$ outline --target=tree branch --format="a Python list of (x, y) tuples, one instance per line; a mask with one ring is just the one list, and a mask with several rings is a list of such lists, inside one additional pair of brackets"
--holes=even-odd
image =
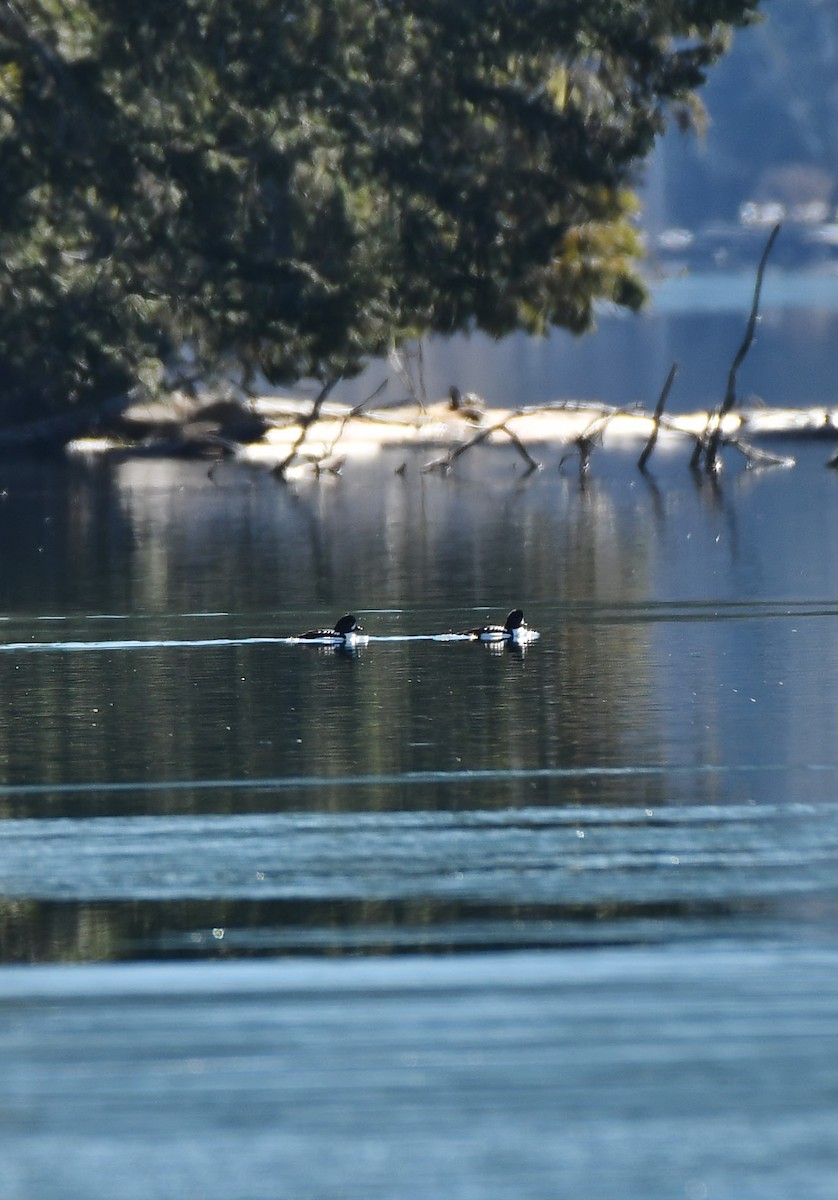
[(541, 465), (529, 454), (520, 438), (508, 426), (507, 422), (517, 416), (524, 415), (521, 410), (494, 424), (481, 429), (469, 440), (457, 446), (441, 458), (427, 463), (422, 469), (422, 473), (428, 473), (434, 470), (448, 471), (459, 457), (476, 445), (483, 443), (494, 433), (501, 432), (506, 434), (527, 463), (530, 471), (539, 470)]
[(736, 405), (736, 379), (737, 373), (748, 352), (753, 341), (757, 322), (762, 283), (768, 257), (781, 228), (779, 223), (772, 229), (760, 260), (757, 272), (752, 305), (744, 339), (734, 359), (729, 372), (725, 397), (721, 405), (708, 422), (709, 436), (706, 441), (705, 462), (707, 470), (712, 471), (717, 469), (718, 450), (721, 443), (723, 419)]
[(653, 416), (653, 428), (645, 447), (638, 461), (639, 470), (644, 471), (647, 462), (656, 445), (658, 437), (665, 404), (677, 373), (678, 363), (673, 363), (660, 394)]
[(298, 455), (307, 438), (311, 426), (319, 419), (323, 405), (331, 392), (340, 380), (340, 376), (336, 376), (324, 384), (320, 392), (313, 402), (311, 410), (302, 419), (300, 423), (300, 432), (286, 458), (274, 468), (274, 473), (284, 480), (290, 467)]

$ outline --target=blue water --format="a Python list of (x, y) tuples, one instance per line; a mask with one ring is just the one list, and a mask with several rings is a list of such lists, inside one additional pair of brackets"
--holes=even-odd
[(0, 1052), (5, 1067), (2, 1125), (3, 1197), (55, 1196), (63, 1200), (256, 1198), (343, 1197), (424, 1199), (427, 1195), (540, 1198), (559, 1196), (726, 1197), (744, 1200), (797, 1196), (823, 1200), (834, 1198), (838, 1039), (835, 951), (794, 944), (779, 950), (708, 943), (699, 948), (621, 949), (328, 961), (307, 959), (157, 966), (9, 969), (0, 976)]
[[(424, 346), (421, 362), (407, 358), (405, 365), (415, 390), (434, 398), (446, 395), (452, 382), (479, 393), (496, 405), (536, 404), (568, 398), (594, 399), (614, 405), (653, 408), (672, 364), (678, 363), (678, 374), (666, 405), (670, 412), (697, 411), (720, 403), (725, 395), (728, 371), (744, 337), (753, 297), (756, 265), (763, 246), (754, 245), (753, 269), (720, 270), (704, 273), (672, 269), (652, 281), (649, 302), (639, 317), (603, 311), (595, 335), (578, 338), (558, 330), (539, 340), (516, 335), (497, 341), (479, 334), (452, 342), (434, 338)], [(739, 372), (738, 395), (771, 405), (835, 405), (834, 345), (838, 336), (838, 276), (833, 268), (798, 272), (779, 268), (771, 258), (766, 272), (754, 342)], [(384, 383), (381, 398), (395, 400), (408, 394), (403, 381), (388, 363), (376, 363), (345, 388), (349, 402), (358, 404)]]
[[(647, 479), (635, 470), (636, 448), (596, 450), (587, 482), (558, 450), (541, 450), (545, 469), (525, 478), (515, 452), (484, 448), (445, 477), (421, 472), (427, 454), (390, 452), (337, 478), (284, 487), (260, 469), (140, 460), (95, 466), (6, 463), (0, 505), (0, 1020), (2, 1200), (95, 1200), (100, 1197), (452, 1197), (833, 1198), (838, 1174), (838, 717), (838, 523), (831, 443), (781, 445), (798, 459), (793, 470), (748, 471), (730, 450), (720, 480), (693, 476), (679, 447), (655, 456)], [(450, 636), (521, 606), (541, 638), (520, 651)], [(351, 654), (288, 639), (356, 611), (370, 640)], [(644, 344), (623, 371), (622, 323), (612, 325), (601, 365), (616, 393), (649, 368)], [(813, 324), (798, 342), (790, 312), (770, 328), (795, 379), (807, 382)], [(707, 357), (699, 338), (682, 365), (687, 403)], [(713, 347), (738, 343), (738, 318), (715, 319)], [(472, 343), (440, 370), (467, 385)], [(510, 389), (519, 367), (513, 356), (495, 382)], [(808, 394), (827, 392), (816, 370)]]

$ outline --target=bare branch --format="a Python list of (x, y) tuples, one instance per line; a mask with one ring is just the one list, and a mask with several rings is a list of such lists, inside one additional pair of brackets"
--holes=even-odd
[(776, 455), (764, 450), (755, 447), (737, 438), (726, 438), (723, 444), (730, 445), (739, 451), (746, 459), (749, 467), (770, 466), (793, 467), (795, 463), (795, 458), (788, 456)]
[(274, 468), (274, 473), (284, 479), (288, 470), (297, 457), (307, 438), (311, 426), (319, 419), (323, 405), (331, 392), (341, 378), (336, 376), (324, 384), (320, 392), (313, 402), (311, 410), (302, 419), (300, 423), (300, 432), (286, 458)]
[(530, 471), (539, 470), (541, 465), (530, 455), (520, 438), (508, 425), (508, 421), (523, 413), (517, 412), (494, 424), (480, 429), (471, 439), (455, 447), (444, 456), (428, 463), (422, 468), (422, 473), (428, 473), (434, 470), (447, 471), (460, 456), (475, 446), (482, 443), (495, 433), (502, 432), (508, 437), (527, 463)]
[(455, 447), (440, 459), (433, 460), (425, 465), (422, 469), (422, 473), (428, 473), (434, 470), (448, 471), (459, 457), (473, 447), (485, 441), (490, 435), (503, 427), (506, 422), (501, 422), (496, 425), (486, 427), (477, 432), (471, 439)]
[(732, 410), (736, 403), (736, 379), (737, 373), (748, 352), (753, 341), (757, 322), (763, 278), (769, 254), (780, 231), (781, 225), (777, 223), (772, 229), (760, 260), (757, 272), (751, 309), (745, 335), (729, 371), (725, 398), (709, 424), (710, 432), (706, 442), (705, 461), (708, 470), (715, 470), (718, 451), (720, 444), (723, 418)]
[(508, 436), (528, 465), (529, 472), (537, 471), (541, 469), (541, 464), (531, 457), (524, 444), (515, 432), (504, 423), (501, 428)]
[[(342, 417), (337, 433), (327, 449), (321, 456), (317, 456), (317, 468), (322, 468), (324, 463), (333, 455), (336, 447), (342, 438), (348, 424), (354, 419), (363, 413), (367, 405), (387, 387), (386, 379), (368, 396), (358, 404), (353, 407)], [(326, 468), (333, 474), (340, 474), (340, 470), (332, 468)], [(343, 465), (342, 459), (339, 466)]]
[(656, 445), (659, 434), (661, 422), (666, 402), (678, 369), (678, 363), (673, 363), (660, 394), (653, 416), (653, 427), (645, 447), (638, 461), (639, 470), (644, 471), (647, 462)]
[[(421, 340), (414, 352), (402, 347), (393, 346), (390, 351), (388, 357), (391, 366), (410, 397), (423, 413), (427, 407), (424, 374), (424, 358)], [(418, 382), (414, 377), (412, 364), (414, 360), (418, 363)]]

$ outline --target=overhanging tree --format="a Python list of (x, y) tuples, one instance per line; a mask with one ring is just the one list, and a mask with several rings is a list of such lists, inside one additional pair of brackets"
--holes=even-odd
[(599, 298), (632, 308), (642, 303), (632, 183), (668, 115), (687, 120), (707, 69), (722, 54), (731, 29), (755, 18), (758, 0), (250, 0), (0, 0), (0, 411), (14, 420), (110, 397), (151, 374), (187, 344), (207, 378), (237, 366), (277, 381), (312, 375), (324, 380), (356, 372), (367, 357), (427, 331), (587, 329)]

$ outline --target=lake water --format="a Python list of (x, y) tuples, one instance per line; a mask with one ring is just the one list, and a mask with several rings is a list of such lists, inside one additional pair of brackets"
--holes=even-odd
[[(838, 475), (823, 466), (836, 447), (816, 440), (790, 446), (795, 468), (745, 472), (731, 451), (719, 482), (692, 476), (680, 451), (655, 455), (649, 479), (635, 470), (637, 448), (596, 451), (587, 485), (555, 449), (539, 451), (545, 469), (526, 478), (514, 450), (482, 450), (445, 477), (420, 473), (427, 454), (390, 452), (339, 477), (284, 487), (259, 469), (139, 460), (90, 466), (4, 463), (0, 483), (0, 897), (0, 1200), (179, 1198), (643, 1197), (695, 1200), (838, 1197)], [(458, 382), (519, 403), (575, 392), (622, 404), (653, 394), (677, 357), (682, 410), (718, 396), (745, 323), (741, 312), (693, 318), (672, 311), (639, 324), (605, 320), (596, 370), (584, 371), (593, 342), (431, 347), (425, 365), (430, 388)], [(834, 311), (797, 304), (770, 308), (741, 380), (771, 403), (830, 401)], [(542, 637), (521, 652), (438, 637), (503, 615), (518, 604)], [(356, 611), (370, 639), (354, 655), (287, 641), (289, 634)]]

